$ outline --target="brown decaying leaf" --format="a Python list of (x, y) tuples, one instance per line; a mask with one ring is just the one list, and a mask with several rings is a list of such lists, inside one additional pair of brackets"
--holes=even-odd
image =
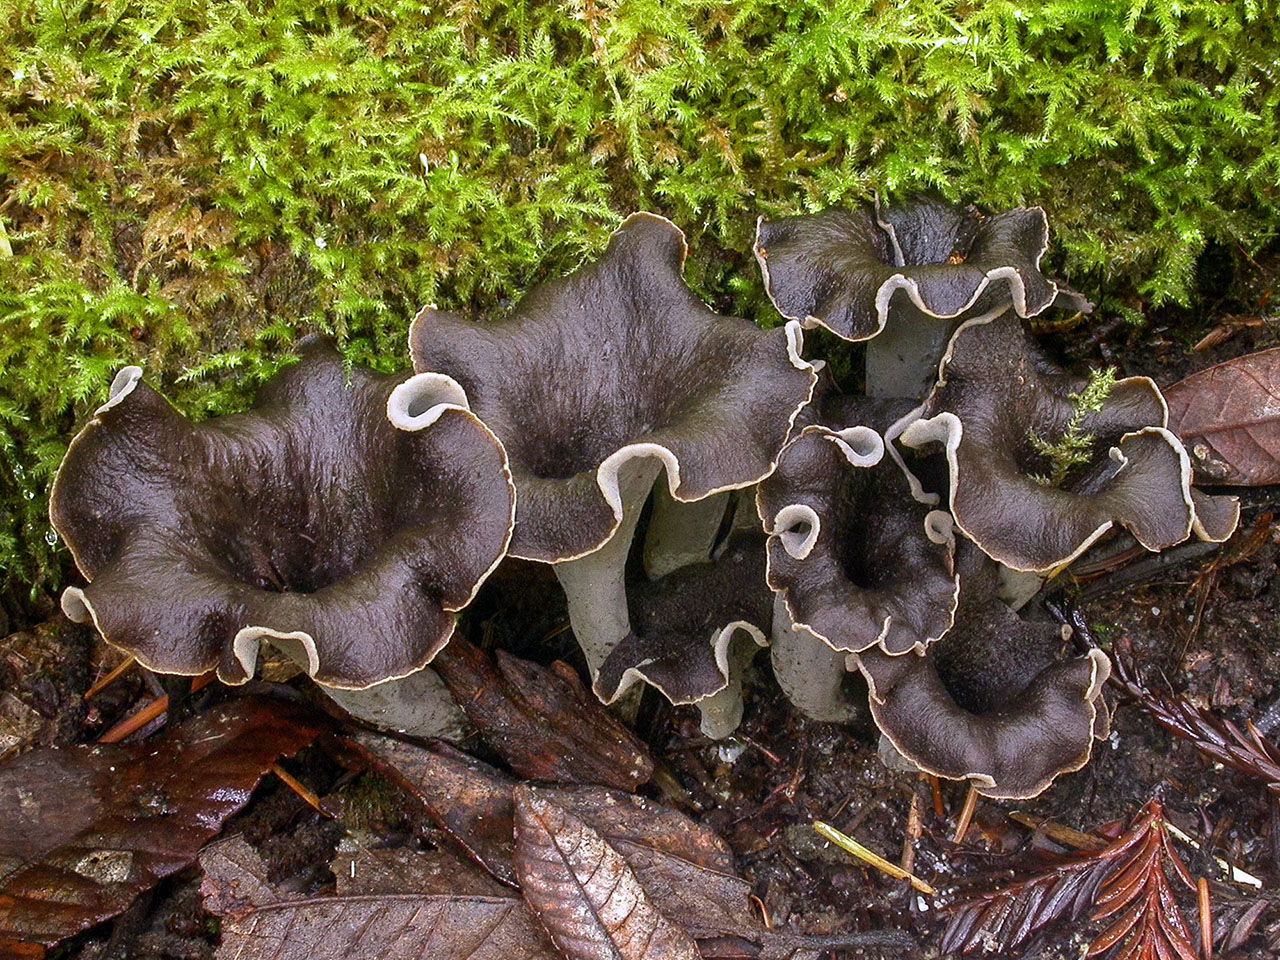
[(330, 865), (336, 881), (335, 891), (338, 896), (362, 896), (411, 893), (431, 895), (458, 895), (488, 897), (514, 897), (514, 893), (468, 862), (443, 849), (421, 850), (411, 847), (369, 848), (354, 844), (349, 838), (342, 841)]
[(441, 741), (432, 741), (427, 748), (364, 731), (342, 739), (338, 745), (407, 793), (435, 823), (459, 844), (463, 852), (502, 883), (514, 887), (516, 882), (511, 860), (513, 821), (511, 792), (516, 780)]
[(315, 738), (322, 722), (312, 712), (290, 702), (262, 697), (243, 697), (224, 702), (157, 739), (137, 744), (37, 749), (0, 768), (0, 952), (22, 942), (50, 945), (122, 912), (140, 892), (194, 861), (201, 846), (220, 831), (223, 822), (246, 803), (260, 779), (279, 757), (292, 754)]
[(625, 727), (613, 718), (585, 688), (569, 665), (557, 662), (550, 669), (499, 651), (496, 670), (481, 651), (455, 636), (432, 662), (454, 697), (489, 745), (522, 777), (545, 781), (602, 784), (631, 792), (652, 775), (653, 764), (644, 745)]
[[(541, 788), (538, 794), (561, 806), (599, 832), (628, 863), (664, 915), (687, 928), (695, 937), (752, 936), (760, 923), (749, 903), (750, 885), (736, 876), (736, 865), (730, 847), (714, 833), (680, 813), (640, 797), (602, 787), (578, 785), (558, 788)], [(514, 807), (511, 793), (517, 782), (493, 768), (438, 741), (426, 748), (368, 732), (343, 739), (343, 745), (421, 804), (432, 820), (457, 842), (465, 853), (503, 883), (516, 884), (512, 860)]]
[(735, 874), (736, 866), (730, 849), (718, 836), (679, 813), (641, 798), (598, 787), (576, 787), (537, 790), (537, 794), (597, 830), (626, 862), (661, 913), (697, 938), (736, 936), (759, 940), (764, 928), (750, 901), (751, 885)]
[(1169, 428), (1181, 438), (1192, 455), (1198, 481), (1211, 484), (1260, 485), (1280, 483), (1280, 347), (1234, 358), (1187, 377), (1162, 391), (1169, 406)]
[(1093, 906), (1092, 920), (1112, 919), (1110, 925), (1091, 942), (1087, 955), (1092, 958), (1115, 948), (1111, 960), (1197, 960), (1189, 932), (1164, 874), (1167, 864), (1185, 885), (1194, 889), (1195, 884), (1170, 843), (1159, 802), (1153, 799), (1136, 816), (1124, 834), (1099, 852), (1070, 858), (1052, 869), (995, 892), (951, 907), (952, 916), (940, 944), (940, 953), (970, 953), (976, 950), (1009, 950), (1027, 941), (1032, 934), (1057, 919), (1077, 919)]
[(523, 895), (566, 960), (699, 960), (698, 948), (688, 933), (659, 913), (626, 861), (589, 825), (523, 784), (515, 789), (516, 829), (515, 864)]
[(272, 888), (265, 878), (265, 868), (252, 848), (239, 837), (209, 846), (199, 857), (206, 876), (201, 886), (207, 910), (222, 917), (222, 943), (216, 955), (219, 960), (349, 960), (353, 958), (377, 958), (381, 960), (558, 960), (556, 953), (524, 903), (517, 896), (489, 897), (456, 895), (392, 894), (304, 897), (290, 896)]

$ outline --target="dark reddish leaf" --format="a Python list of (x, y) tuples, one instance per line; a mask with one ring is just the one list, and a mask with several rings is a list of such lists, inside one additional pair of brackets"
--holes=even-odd
[(1169, 408), (1169, 429), (1176, 433), (1192, 453), (1198, 481), (1211, 484), (1260, 485), (1280, 483), (1280, 347), (1231, 359), (1185, 378), (1163, 391)]
[(1097, 888), (1113, 867), (1112, 861), (1092, 855), (1067, 861), (1052, 870), (975, 899), (949, 907), (952, 915), (939, 948), (942, 954), (957, 952), (969, 953), (992, 944), (1001, 950), (1008, 950), (1025, 942), (1040, 929), (1058, 919), (1074, 919), (1085, 913), (1092, 904)]
[(265, 870), (256, 853), (239, 837), (208, 847), (199, 859), (206, 875), (201, 887), (206, 909), (224, 918), (218, 960), (343, 960), (388, 957), (427, 960), (558, 960), (553, 949), (525, 904), (513, 895), (498, 897), (404, 893), (350, 896), (304, 897), (286, 895), (265, 882)]
[(522, 785), (515, 790), (516, 818), (515, 865), (523, 896), (567, 960), (699, 960), (698, 948), (686, 932), (659, 912), (623, 857), (596, 831), (558, 805)]
[(1161, 727), (1186, 740), (1211, 759), (1265, 782), (1272, 793), (1280, 794), (1280, 747), (1251, 727), (1248, 736), (1232, 723), (1205, 709), (1197, 707), (1175, 694), (1148, 690), (1135, 670), (1130, 645), (1124, 637), (1120, 639), (1113, 654), (1113, 680), (1133, 696)]
[(293, 754), (318, 734), (319, 720), (299, 705), (267, 698), (247, 697), (227, 701), (154, 740), (137, 744), (51, 748), (34, 751), (0, 768), (0, 939), (51, 944), (122, 912), (139, 893), (192, 862), (205, 842), (219, 832), (225, 819), (245, 805), (257, 783), (279, 757)]
[(1198, 959), (1190, 934), (1166, 878), (1165, 864), (1188, 885), (1194, 886), (1189, 873), (1168, 842), (1161, 805), (1154, 798), (1143, 808), (1125, 836), (1103, 851), (1102, 855), (1112, 852), (1113, 871), (1102, 884), (1092, 919), (1115, 917), (1110, 926), (1092, 942), (1086, 956), (1094, 957), (1116, 947), (1118, 957)]
[(572, 669), (560, 662), (549, 669), (498, 651), (496, 670), (479, 650), (455, 636), (432, 663), (487, 743), (523, 778), (564, 783), (594, 783), (630, 791), (650, 778), (653, 767), (646, 748), (585, 689)]

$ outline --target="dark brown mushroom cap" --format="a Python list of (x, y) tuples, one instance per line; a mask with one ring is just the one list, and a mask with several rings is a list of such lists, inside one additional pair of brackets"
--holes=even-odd
[(949, 630), (957, 601), (958, 583), (952, 568), (949, 522), (936, 526), (945, 514), (929, 514), (910, 495), (908, 487), (894, 465), (882, 463), (884, 447), (877, 433), (863, 426), (837, 431), (821, 426), (809, 426), (784, 449), (775, 472), (758, 486), (757, 506), (768, 535), (768, 585), (781, 596), (793, 621), (824, 640), (835, 650), (853, 652), (876, 646), (893, 655), (922, 649)]
[(227, 683), (247, 680), (261, 636), (295, 640), (305, 648), (315, 680), (332, 687), (356, 689), (411, 673), (425, 665), (451, 635), (455, 616), (503, 556), (513, 523), (514, 493), (501, 444), (466, 408), (463, 391), (445, 377), (389, 377), (346, 366), (330, 344), (305, 343), (301, 362), (280, 372), (261, 390), (252, 411), (192, 424), (147, 384), (136, 367), (118, 377), (111, 398), (73, 441), (51, 491), (51, 519), (90, 584), (67, 590), (63, 608), (93, 622), (105, 638), (157, 672), (194, 675), (216, 668)]
[(869, 685), (872, 714), (881, 731), (901, 754), (924, 771), (946, 778), (970, 780), (980, 793), (997, 798), (1028, 798), (1041, 793), (1058, 774), (1079, 769), (1089, 761), (1093, 740), (1106, 735), (1109, 718), (1100, 693), (1111, 669), (1105, 655), (1095, 649), (1083, 657), (1071, 655), (1064, 634), (1070, 630), (1048, 623), (1026, 623), (995, 597), (995, 565), (988, 561), (978, 567), (968, 562), (962, 572), (962, 596), (954, 627), (922, 655), (891, 657), (876, 649), (857, 654), (857, 662)]
[(930, 197), (921, 197), (895, 208), (836, 210), (758, 222), (755, 250), (771, 300), (784, 317), (803, 321), (806, 326), (821, 325), (847, 340), (867, 340), (884, 330), (891, 304), (910, 305), (928, 318), (961, 320), (1010, 304), (1022, 318), (1036, 315), (1054, 303), (1059, 287), (1039, 271), (1039, 262), (1047, 246), (1047, 220), (1041, 208), (1021, 208), (989, 216)]
[(673, 498), (687, 502), (751, 484), (770, 473), (793, 418), (809, 397), (816, 377), (811, 365), (800, 359), (800, 325), (764, 331), (745, 320), (716, 315), (683, 283), (684, 236), (671, 222), (651, 214), (634, 214), (619, 228), (599, 262), (532, 290), (506, 319), (480, 325), (427, 307), (415, 319), (409, 336), (416, 370), (445, 372), (463, 385), (475, 411), (506, 445), (519, 495), (512, 555), (551, 562), (585, 556), (610, 539), (622, 514), (616, 474), (623, 464), (636, 457), (655, 457), (663, 462)]
[(1032, 444), (1032, 435), (1054, 442), (1062, 436), (1078, 405), (1068, 395), (1081, 391), (1088, 381), (1064, 373), (1042, 358), (1015, 318), (1006, 316), (988, 323), (972, 323), (958, 330), (943, 361), (944, 377), (924, 404), (921, 418), (902, 431), (901, 442), (916, 449), (935, 441), (944, 444), (950, 471), (950, 509), (958, 527), (990, 556), (1017, 570), (1046, 572), (1074, 558), (1117, 522), (1149, 550), (1160, 550), (1186, 539), (1193, 526), (1189, 460), (1179, 441), (1164, 428), (1165, 408), (1159, 390), (1147, 377), (1117, 380), (1100, 411), (1084, 413), (1081, 431), (1094, 437), (1091, 461), (1073, 470), (1059, 488), (1040, 482), (1051, 466)]
[(612, 703), (639, 680), (649, 683), (674, 704), (695, 704), (723, 690), (730, 681), (729, 645), (738, 636), (748, 637), (759, 646), (767, 646), (766, 634), (771, 620), (772, 594), (764, 582), (764, 540), (758, 533), (737, 534), (713, 561), (683, 567), (653, 582), (639, 576), (627, 586), (634, 630), (605, 659), (593, 688), (602, 701)]

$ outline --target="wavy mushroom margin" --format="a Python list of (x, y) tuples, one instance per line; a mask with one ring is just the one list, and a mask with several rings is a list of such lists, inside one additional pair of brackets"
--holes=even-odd
[[(358, 691), (404, 679), (423, 669), (452, 635), (456, 612), (467, 605), (504, 555), (514, 530), (514, 485), (501, 443), (469, 410), (460, 385), (438, 374), (395, 379), (348, 368), (327, 342), (311, 338), (301, 344), (302, 362), (281, 372), (264, 387), (253, 410), (193, 425), (142, 381), (140, 367), (125, 368), (114, 380), (107, 400), (73, 441), (51, 488), (50, 519), (90, 583), (65, 590), (61, 606), (72, 620), (91, 621), (103, 638), (158, 673), (193, 676), (216, 668), (224, 683), (244, 683), (254, 672), (260, 639), (279, 640), (318, 683), (338, 691)], [(361, 520), (381, 509), (382, 542), (351, 546), (346, 508), (353, 488), (363, 492)], [(439, 505), (439, 496), (456, 505), (456, 533), (402, 512), (414, 505)], [(326, 482), (355, 476), (360, 487), (335, 487), (337, 501), (325, 502)], [(352, 452), (377, 452), (363, 471), (351, 470)], [(363, 661), (352, 645), (373, 636), (372, 656)], [(374, 507), (366, 497), (382, 490), (386, 502)], [(302, 545), (296, 555), (287, 550), (288, 539)]]

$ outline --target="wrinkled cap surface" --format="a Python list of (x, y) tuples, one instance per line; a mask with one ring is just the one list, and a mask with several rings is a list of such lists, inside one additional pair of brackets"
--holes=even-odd
[(738, 533), (712, 561), (685, 566), (653, 582), (639, 576), (628, 585), (628, 597), (634, 629), (604, 661), (594, 684), (595, 693), (606, 703), (613, 702), (637, 681), (649, 682), (674, 704), (694, 704), (723, 690), (730, 683), (730, 643), (737, 637), (748, 638), (757, 645), (764, 646), (771, 617), (772, 595), (764, 582), (764, 538), (756, 533)]
[(838, 431), (817, 425), (807, 427), (782, 451), (777, 470), (758, 487), (757, 506), (768, 535), (768, 585), (782, 596), (793, 621), (823, 639), (836, 651), (854, 652), (878, 645), (890, 655), (921, 649), (949, 630), (957, 601), (958, 581), (953, 573), (949, 524), (942, 513), (929, 514), (932, 538), (926, 530), (926, 510), (910, 496), (909, 488), (893, 465), (882, 461), (884, 446), (878, 434), (863, 426)]
[(869, 683), (872, 714), (881, 731), (899, 752), (922, 770), (947, 779), (968, 779), (984, 795), (1001, 798), (1025, 798), (1037, 795), (1059, 774), (1081, 768), (1088, 761), (1094, 739), (1107, 735), (1109, 716), (1100, 694), (1111, 667), (1100, 650), (1077, 657), (1060, 626), (1026, 622), (995, 597), (996, 567), (971, 548), (961, 575), (961, 600), (954, 627), (922, 655), (888, 656), (877, 649), (858, 654), (858, 665)]
[(622, 515), (616, 474), (624, 463), (639, 456), (661, 459), (674, 498), (686, 502), (753, 483), (770, 472), (794, 416), (810, 395), (816, 375), (800, 357), (799, 325), (764, 331), (747, 321), (714, 313), (683, 284), (682, 271), (686, 248), (683, 235), (672, 223), (651, 214), (635, 214), (625, 221), (598, 262), (532, 290), (506, 319), (480, 325), (427, 307), (416, 317), (409, 336), (416, 370), (443, 372), (463, 385), (475, 411), (506, 445), (519, 495), (512, 555), (551, 562), (589, 554), (611, 537)]
[[(92, 619), (105, 638), (157, 672), (195, 675), (215, 668), (230, 683), (249, 679), (260, 636), (297, 641), (305, 650), (315, 680), (334, 687), (360, 688), (421, 669), (450, 637), (455, 617), (504, 553), (513, 522), (514, 494), (501, 445), (465, 407), (465, 396), (448, 378), (388, 377), (346, 366), (330, 344), (305, 342), (301, 362), (278, 373), (260, 392), (251, 411), (192, 424), (141, 379), (137, 367), (116, 380), (112, 397), (73, 441), (51, 492), (51, 519), (90, 584), (63, 597), (69, 614)], [(392, 426), (391, 408), (403, 426)]]
[(1159, 550), (1184, 540), (1192, 530), (1189, 459), (1178, 440), (1164, 428), (1165, 408), (1156, 384), (1143, 376), (1117, 380), (1099, 411), (1083, 413), (1079, 431), (1093, 437), (1088, 462), (1073, 468), (1058, 487), (1048, 484), (1052, 463), (1033, 446), (1032, 437), (1057, 444), (1081, 406), (1071, 395), (1080, 393), (1088, 381), (1065, 374), (1042, 358), (1015, 318), (1006, 316), (988, 323), (966, 325), (956, 332), (943, 363), (944, 378), (925, 403), (921, 418), (902, 431), (902, 443), (918, 449), (936, 441), (945, 447), (950, 473), (950, 508), (958, 527), (990, 556), (1016, 570), (1046, 572), (1074, 558), (1115, 523), (1124, 526), (1146, 549)]
[[(758, 223), (755, 250), (771, 300), (784, 317), (803, 321), (806, 326), (821, 325), (847, 340), (866, 340), (883, 331), (891, 308), (916, 315), (901, 317), (905, 322), (922, 322), (920, 317), (961, 321), (1010, 304), (1021, 317), (1035, 316), (1054, 303), (1060, 288), (1040, 272), (1039, 262), (1047, 246), (1047, 220), (1041, 208), (1020, 208), (986, 217), (971, 206), (957, 206), (926, 195), (893, 208), (834, 209)], [(1071, 305), (1088, 307), (1082, 298)]]

